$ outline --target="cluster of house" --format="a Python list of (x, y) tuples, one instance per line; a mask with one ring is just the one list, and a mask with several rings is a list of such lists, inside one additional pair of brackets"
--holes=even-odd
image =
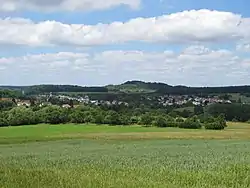
[(17, 106), (24, 106), (29, 107), (31, 104), (30, 100), (23, 100), (19, 99), (7, 98), (0, 98), (0, 101), (11, 101), (15, 103), (16, 103)]
[[(207, 105), (217, 103), (227, 103), (231, 105), (232, 101), (219, 99), (219, 96), (207, 97), (190, 96), (186, 95), (164, 95), (166, 96), (161, 96), (157, 98), (158, 103), (164, 106), (171, 106), (176, 105), (180, 106), (188, 104), (199, 106), (200, 105)], [(42, 107), (42, 106), (46, 106), (51, 105), (51, 102), (48, 100), (52, 97), (62, 101), (72, 101), (76, 102), (80, 104), (104, 105), (112, 106), (113, 105), (122, 105), (129, 106), (129, 103), (121, 101), (113, 100), (114, 101), (96, 100), (91, 100), (87, 95), (83, 97), (77, 96), (78, 97), (73, 97), (65, 95), (56, 95), (52, 96), (52, 94), (48, 95), (38, 95), (36, 100), (35, 103)], [(14, 103), (15, 102), (17, 106), (24, 106), (28, 107), (31, 106), (32, 101), (28, 100), (25, 100), (15, 99)], [(69, 103), (65, 102), (66, 103), (61, 106), (65, 108), (69, 108), (71, 107)], [(14, 101), (13, 100), (12, 98), (1, 98), (0, 100), (10, 101)], [(155, 99), (149, 97), (146, 99), (151, 101)]]
[[(73, 97), (65, 95), (53, 95), (55, 96), (49, 95), (40, 95), (37, 97), (40, 101), (42, 98), (44, 102), (46, 100), (46, 102), (45, 102), (40, 103), (40, 106), (46, 105), (50, 105), (49, 98), (53, 97), (59, 99), (57, 100), (66, 101), (72, 101), (76, 102), (80, 104), (84, 104), (101, 105), (106, 105), (110, 106), (115, 105), (123, 105), (127, 106), (130, 105), (126, 102), (114, 100), (113, 101), (97, 100), (91, 100), (87, 95), (83, 97)], [(66, 104), (62, 105), (62, 107), (66, 107), (64, 108), (70, 107)]]
[(201, 106), (212, 104), (219, 103), (223, 103), (230, 104), (233, 102), (229, 100), (223, 100), (218, 98), (220, 97), (217, 96), (209, 97), (187, 96), (189, 95), (165, 95), (167, 96), (162, 96), (158, 98), (158, 102), (164, 106), (168, 106), (179, 105), (179, 106), (187, 104), (192, 104), (196, 106), (198, 106), (203, 105)]

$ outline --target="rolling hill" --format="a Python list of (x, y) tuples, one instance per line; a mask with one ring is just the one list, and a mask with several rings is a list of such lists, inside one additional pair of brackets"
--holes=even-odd
[(109, 85), (101, 87), (85, 87), (74, 85), (45, 85), (23, 86), (0, 86), (0, 90), (8, 89), (9, 90), (23, 90), (27, 94), (34, 94), (54, 92), (54, 93), (59, 92), (70, 92), (101, 93), (148, 93), (171, 94), (200, 94), (233, 93), (250, 93), (250, 86), (238, 86), (216, 87), (198, 87), (176, 86), (172, 86), (164, 83), (152, 82), (134, 81), (128, 81), (124, 83), (117, 85)]

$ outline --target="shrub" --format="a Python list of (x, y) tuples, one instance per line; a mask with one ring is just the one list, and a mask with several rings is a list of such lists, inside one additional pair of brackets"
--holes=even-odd
[(204, 125), (205, 129), (212, 130), (221, 130), (225, 129), (225, 126), (219, 122), (215, 122), (213, 123), (207, 123)]
[(225, 116), (222, 114), (220, 115), (216, 118), (214, 118), (214, 122), (209, 122), (205, 123), (204, 127), (206, 128), (204, 129), (217, 130), (221, 130), (225, 129), (226, 126), (227, 128), (226, 119), (225, 121)]
[(190, 129), (198, 129), (202, 128), (202, 126), (200, 122), (195, 118), (190, 118), (186, 119), (183, 123), (179, 123), (179, 128)]
[(216, 118), (216, 122), (218, 122), (222, 125), (220, 126), (224, 126), (224, 128), (228, 126), (227, 125), (225, 117), (222, 113), (221, 115), (220, 115)]
[(210, 116), (203, 119), (205, 120), (201, 122), (203, 123), (212, 123), (216, 122), (216, 119), (214, 117)]
[(167, 126), (165, 127), (178, 127), (179, 126), (179, 122), (171, 121), (167, 121)]

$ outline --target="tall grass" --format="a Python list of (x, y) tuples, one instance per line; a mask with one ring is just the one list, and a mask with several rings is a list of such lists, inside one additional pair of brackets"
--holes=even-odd
[(234, 187), (245, 188), (250, 187), (250, 145), (248, 141), (222, 140), (157, 140), (134, 141), (86, 140), (65, 140), (61, 141), (17, 144), (0, 145), (0, 187), (8, 188), (61, 187), (92, 188), (113, 187), (122, 188), (167, 187), (200, 188), (204, 187), (209, 188), (221, 188)]

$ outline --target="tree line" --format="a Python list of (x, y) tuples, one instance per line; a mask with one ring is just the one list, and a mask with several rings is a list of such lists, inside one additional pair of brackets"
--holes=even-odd
[(205, 110), (206, 113), (212, 115), (212, 116), (216, 116), (220, 114), (224, 114), (227, 121), (233, 121), (246, 122), (250, 120), (250, 105), (248, 104), (212, 104), (214, 105), (209, 105)]
[(224, 129), (226, 126), (226, 122), (224, 116), (220, 115), (217, 117), (210, 117), (206, 119), (195, 116), (185, 119), (181, 117), (177, 116), (173, 117), (163, 112), (157, 110), (148, 112), (142, 111), (139, 109), (135, 109), (133, 113), (127, 109), (127, 112), (124, 110), (117, 111), (108, 109), (104, 109), (100, 107), (86, 106), (81, 106), (74, 108), (69, 109), (56, 106), (51, 106), (43, 107), (35, 106), (30, 108), (22, 107), (16, 107), (6, 110), (0, 112), (0, 126), (10, 126), (31, 125), (44, 123), (49, 124), (62, 124), (66, 123), (85, 124), (91, 123), (92, 124), (101, 124), (117, 126), (118, 125), (141, 125), (145, 126), (168, 127), (175, 127), (191, 129), (199, 129), (203, 127), (203, 126), (207, 129)]
[(24, 90), (26, 94), (37, 94), (55, 92), (55, 93), (60, 92), (88, 92), (95, 93), (102, 92), (107, 93), (110, 91), (109, 88), (113, 88), (118, 92), (127, 87), (130, 91), (131, 86), (136, 87), (140, 90), (141, 89), (145, 89), (152, 90), (159, 94), (169, 94), (184, 95), (217, 94), (235, 93), (248, 94), (249, 96), (250, 90), (250, 86), (238, 86), (216, 87), (197, 87), (177, 86), (173, 86), (163, 83), (150, 82), (136, 81), (129, 81), (119, 85), (98, 87), (84, 87), (76, 85), (45, 85), (23, 86), (0, 86), (0, 89), (17, 90), (21, 91)]

